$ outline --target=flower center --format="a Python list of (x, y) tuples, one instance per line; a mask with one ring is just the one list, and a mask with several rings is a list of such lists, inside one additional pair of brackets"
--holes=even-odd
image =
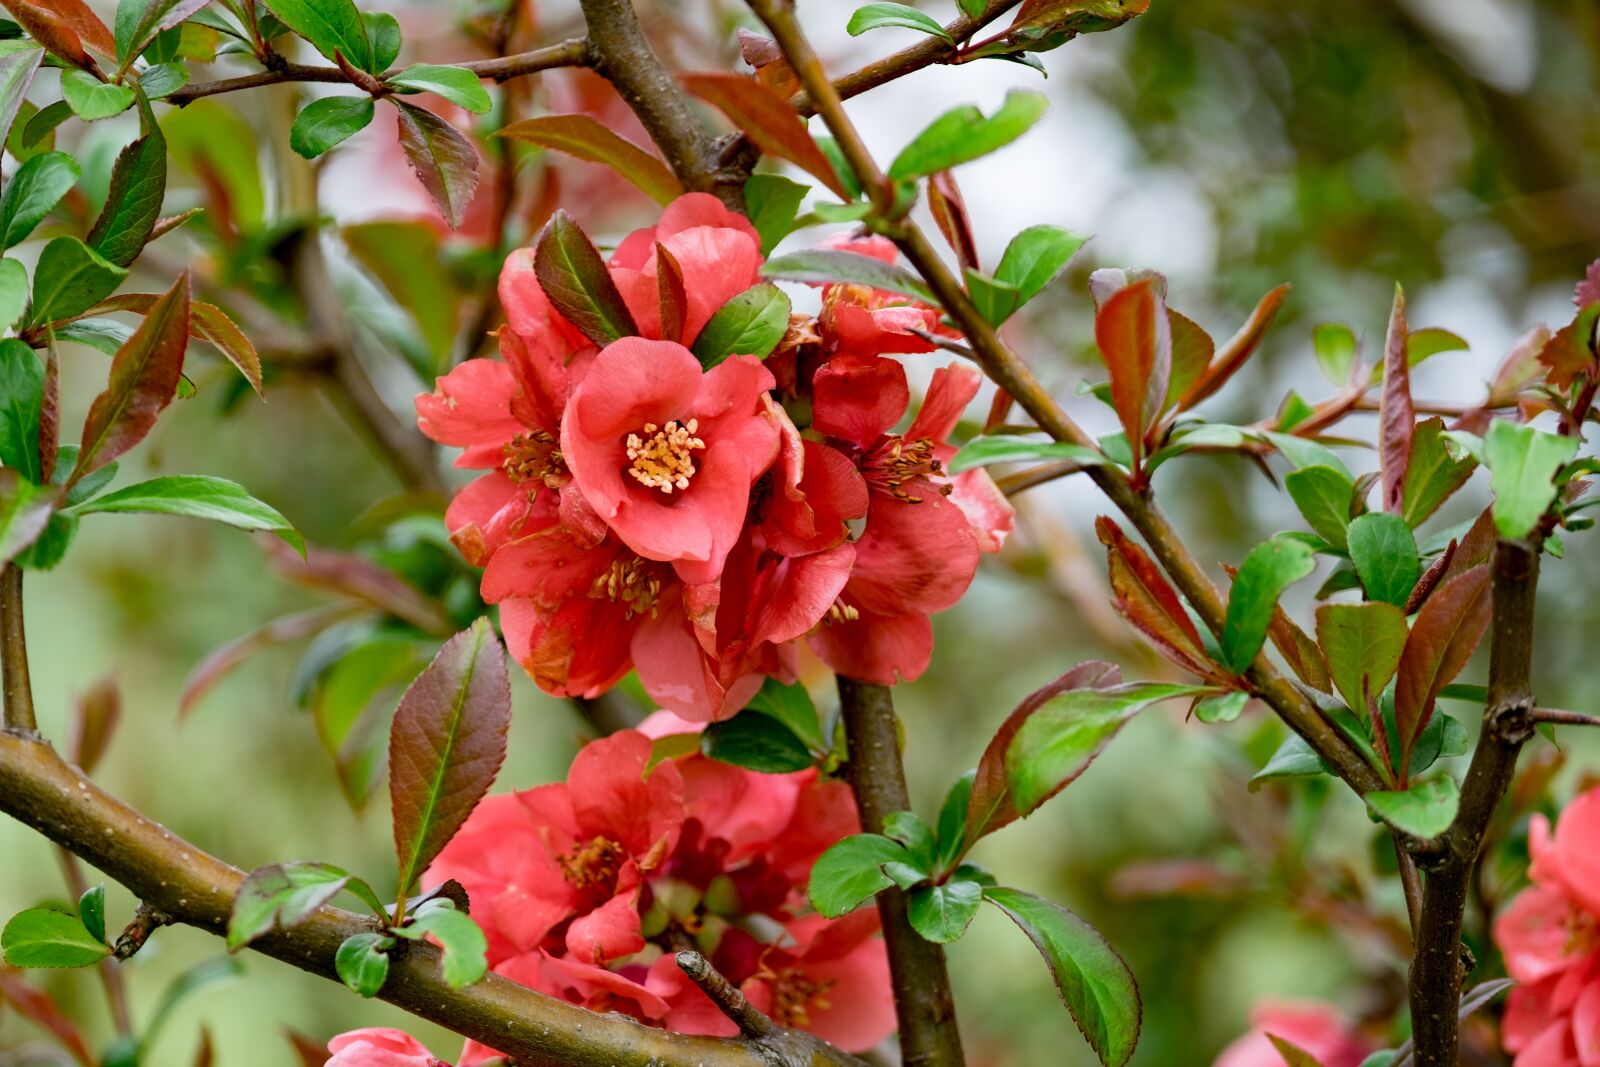
[[(906, 486), (919, 480), (926, 481), (943, 475), (942, 465), (935, 454), (935, 444), (930, 438), (922, 438), (912, 441), (896, 436), (877, 448), (866, 461), (863, 473), (869, 481), (903, 502), (918, 503), (924, 498), (910, 494)], [(951, 488), (947, 483), (937, 487), (940, 494), (949, 495)]]
[(603, 837), (596, 837), (571, 852), (556, 858), (565, 879), (572, 888), (587, 899), (602, 902), (609, 897), (627, 853), (620, 844)]
[(831, 1005), (826, 995), (835, 983), (831, 979), (818, 982), (801, 973), (798, 969), (789, 969), (775, 975), (772, 980), (772, 1007), (771, 1018), (783, 1027), (806, 1028), (812, 1023), (811, 1012), (815, 1010), (827, 1010)]
[(697, 436), (698, 424), (697, 419), (689, 419), (685, 424), (674, 419), (659, 427), (653, 423), (646, 423), (640, 432), (628, 434), (627, 441), (628, 473), (646, 487), (655, 488), (668, 495), (674, 491), (687, 489), (696, 470), (692, 453), (706, 447), (705, 442)]
[(512, 480), (520, 483), (537, 480), (543, 482), (548, 488), (558, 488), (567, 470), (555, 436), (545, 430), (534, 430), (529, 433), (516, 435), (503, 448), (503, 469)]
[(589, 594), (590, 598), (605, 599), (625, 605), (628, 617), (648, 613), (653, 615), (661, 590), (661, 580), (650, 563), (637, 556), (613, 560), (609, 567), (592, 582)]
[(856, 621), (861, 617), (858, 609), (837, 597), (824, 616), (821, 623), (825, 626), (829, 626)]

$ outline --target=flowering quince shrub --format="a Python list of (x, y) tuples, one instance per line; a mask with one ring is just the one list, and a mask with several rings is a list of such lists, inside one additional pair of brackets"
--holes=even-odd
[[(1452, 1067), (1508, 1054), (1518, 1067), (1600, 1066), (1600, 789), (1559, 806), (1547, 736), (1600, 718), (1542, 705), (1533, 692), (1539, 568), (1587, 550), (1600, 372), (1600, 261), (1577, 282), (1571, 321), (1525, 334), (1468, 406), (1415, 398), (1412, 369), (1467, 347), (1447, 329), (1412, 326), (1397, 286), (1380, 349), (1334, 323), (1310, 336), (1327, 387), (1298, 386), (1251, 422), (1217, 422), (1211, 403), (1260, 350), (1289, 291), (1272, 288), (1226, 341), (1169, 305), (1166, 278), (1147, 268), (1085, 270), (1096, 361), (1076, 398), (1044, 388), (1008, 323), (1070, 270), (1086, 239), (1051, 224), (1025, 227), (986, 269), (959, 168), (1023, 137), (1046, 111), (1044, 95), (1016, 87), (989, 113), (965, 105), (934, 118), (882, 165), (852, 123), (843, 99), (931, 65), (1003, 59), (1014, 73), (1077, 37), (1124, 27), (1147, 0), (962, 0), (948, 25), (906, 4), (868, 3), (848, 19), (852, 36), (890, 25), (935, 38), (833, 79), (786, 0), (750, 0), (741, 71), (668, 71), (628, 3), (580, 0), (584, 37), (541, 42), (527, 4), (442, 35), (346, 0), (118, 0), (110, 23), (83, 0), (0, 0), (0, 133), (11, 158), (0, 201), (0, 810), (59, 844), (75, 903), (28, 907), (3, 924), (0, 1000), (40, 1025), (74, 1064), (140, 1067), (175, 1000), (240, 966), (230, 958), (175, 980), (148, 1021), (130, 1016), (123, 966), (166, 924), (188, 923), (446, 1027), (463, 1040), (456, 1067), (860, 1067), (864, 1062), (959, 1067), (967, 1063), (945, 956), (986, 903), (1019, 927), (1092, 1058), (1110, 1067), (1135, 1062), (1146, 1008), (1134, 969), (1086, 918), (983, 868), (982, 842), (1063, 793), (1141, 711), (1177, 702), (1201, 730), (1263, 720), (1250, 742), (1265, 818), (1294, 806), (1297, 843), (1332, 796), (1360, 806), (1375, 828), (1387, 898), (1311, 855), (1261, 858), (1310, 913), (1347, 915), (1378, 943), (1371, 992), (1348, 1003), (1264, 1000), (1217, 1067)], [(243, 873), (135, 812), (90, 781), (119, 713), (113, 684), (83, 697), (65, 761), (41, 733), (28, 678), (23, 582), (61, 564), (88, 517), (128, 511), (205, 518), (257, 533), (276, 572), (325, 599), (221, 647), (193, 670), (180, 715), (258, 649), (307, 640), (293, 686), (346, 797), (358, 811), (387, 785), (395, 867), (363, 876), (319, 860), (279, 860)], [(1018, 667), (1038, 684), (988, 737), (959, 735), (975, 766), (921, 807), (908, 794), (904, 761), (922, 752), (896, 719), (893, 694), (934, 662), (934, 624), (1017, 533), (1016, 495), (1067, 477), (1090, 481), (1105, 503), (1088, 511), (1114, 610), (1164, 661), (1138, 679), (1106, 660)], [(369, 508), (344, 549), (317, 545), (238, 483), (199, 473), (116, 483), (118, 467), (174, 401), (215, 385), (216, 356), (226, 405), (292, 376), (324, 388), (408, 491)], [(1298, 519), (1212, 570), (1160, 509), (1156, 481), (1223, 454), (1262, 471)], [(517, 673), (586, 716), (587, 738), (559, 783), (504, 774)], [(300, 1062), (350, 1067), (449, 1067), (405, 1029), (369, 1028), (294, 1043)], [(419, 217), (328, 221), (316, 185), (347, 162), (401, 178)], [(98, 1050), (27, 969), (99, 967), (117, 1033)], [(301, 102), (280, 147), (213, 97), (303, 83), (333, 88)], [(101, 349), (111, 362), (78, 430), (64, 425), (64, 344)], [(1121, 886), (1214, 887), (1227, 879), (1197, 858), (1110, 879)], [(65, 151), (118, 115), (125, 138), (103, 174)], [(119, 934), (86, 861), (141, 901)], [(279, 149), (328, 166), (261, 179), (256, 163)], [(386, 394), (404, 376), (415, 410), (395, 411)], [(470, 40), (484, 57), (432, 63)]]

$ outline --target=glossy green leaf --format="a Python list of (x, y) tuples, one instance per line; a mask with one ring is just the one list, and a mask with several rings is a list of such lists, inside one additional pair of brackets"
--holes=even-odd
[(394, 944), (393, 939), (374, 932), (353, 934), (339, 945), (335, 958), (336, 970), (341, 980), (348, 988), (366, 998), (374, 997), (381, 989), (388, 975), (389, 959), (385, 951)]
[(73, 968), (91, 965), (109, 956), (111, 952), (101, 937), (97, 939), (78, 916), (44, 908), (27, 909), (15, 915), (0, 932), (0, 945), (6, 963), (19, 968)]
[(1249, 790), (1256, 791), (1263, 782), (1282, 777), (1308, 776), (1327, 773), (1321, 759), (1305, 740), (1296, 734), (1290, 734), (1269, 759), (1267, 763), (1250, 779)]
[(965, 852), (968, 812), (976, 774), (974, 770), (958, 778), (947, 793), (938, 815), (937, 834), (938, 850), (937, 867), (940, 872), (946, 870)]
[(127, 275), (127, 269), (107, 260), (77, 238), (64, 236), (52, 239), (45, 247), (34, 270), (32, 306), (29, 322), (38, 324), (75, 316), (87, 310), (113, 291)]
[(387, 83), (398, 88), (435, 94), (475, 114), (486, 114), (492, 107), (492, 101), (477, 75), (463, 67), (433, 64), (414, 64), (388, 78)]
[(370, 70), (374, 73), (380, 73), (390, 68), (398, 58), (402, 45), (402, 33), (398, 20), (391, 13), (380, 11), (363, 11), (362, 16), (371, 53), (371, 63)]
[(1387, 823), (1406, 833), (1423, 838), (1433, 838), (1444, 832), (1453, 822), (1459, 806), (1459, 792), (1454, 780), (1445, 774), (1437, 778), (1413, 783), (1406, 791), (1376, 791), (1367, 793), (1365, 799), (1370, 809)]
[(80, 516), (96, 513), (142, 512), (193, 517), (224, 523), (240, 529), (271, 531), (303, 553), (304, 539), (279, 512), (250, 495), (243, 487), (231, 481), (207, 476), (184, 475), (160, 477), (126, 487), (71, 507), (71, 513)]
[(805, 742), (786, 724), (768, 715), (757, 712), (746, 711), (728, 719), (708, 725), (701, 735), (701, 751), (710, 758), (763, 773), (787, 773), (807, 768), (815, 764), (815, 758)]
[(29, 281), (26, 269), (20, 261), (4, 256), (0, 261), (0, 330), (6, 330), (15, 324), (27, 307), (29, 296)]
[(332, 62), (340, 54), (353, 65), (372, 72), (372, 51), (365, 24), (352, 0), (266, 0), (266, 5), (283, 24), (307, 40), (324, 56)]
[(1510, 539), (1523, 538), (1533, 531), (1556, 498), (1555, 474), (1576, 454), (1578, 443), (1575, 438), (1555, 435), (1503, 420), (1495, 420), (1484, 436), (1484, 456), (1491, 473), (1491, 488), (1494, 494), (1493, 513), (1496, 527), (1502, 537)]
[(1235, 691), (1226, 693), (1209, 695), (1201, 698), (1194, 704), (1193, 715), (1198, 721), (1208, 724), (1232, 722), (1238, 719), (1250, 698), (1250, 693), (1243, 691)]
[(1357, 517), (1348, 527), (1348, 546), (1351, 559), (1369, 599), (1404, 606), (1421, 574), (1421, 563), (1413, 532), (1399, 515), (1386, 512), (1375, 512)]
[(289, 137), (290, 148), (305, 159), (314, 159), (366, 127), (374, 117), (375, 105), (373, 100), (366, 96), (336, 96), (319, 99), (308, 104), (296, 117), (291, 127)]
[(147, 243), (161, 214), (167, 182), (167, 146), (160, 129), (150, 124), (148, 132), (125, 147), (119, 154), (113, 167), (110, 187), (105, 205), (87, 237), (87, 243), (106, 260), (120, 267), (128, 267)]
[(152, 101), (164, 99), (188, 84), (189, 78), (189, 69), (181, 63), (170, 62), (152, 65), (140, 73), (138, 83), (146, 98)]
[(487, 973), (487, 939), (483, 932), (468, 915), (455, 909), (447, 899), (429, 902), (406, 926), (392, 931), (398, 936), (420, 941), (427, 934), (439, 941), (443, 951), (441, 962), (442, 973), (447, 985), (453, 989), (462, 989), (482, 979)]
[(8, 249), (25, 240), (76, 183), (81, 175), (80, 165), (69, 155), (62, 152), (47, 152), (31, 158), (20, 166), (7, 184), (0, 200), (0, 249)]
[(1325, 604), (1316, 609), (1317, 639), (1326, 659), (1331, 677), (1349, 707), (1365, 717), (1369, 700), (1378, 698), (1396, 671), (1408, 634), (1406, 619), (1401, 609), (1390, 603), (1375, 601), (1361, 604)]
[(794, 229), (799, 209), (809, 190), (808, 186), (779, 175), (767, 174), (754, 174), (746, 183), (744, 192), (748, 216), (761, 239), (761, 251), (764, 256), (769, 255), (779, 242)]
[(226, 938), (229, 949), (235, 951), (274, 929), (288, 931), (333, 899), (344, 889), (350, 878), (347, 872), (328, 864), (313, 862), (293, 862), (260, 867), (249, 874), (235, 897), (228, 926)]
[(1257, 546), (1247, 555), (1233, 581), (1220, 641), (1225, 664), (1236, 673), (1245, 673), (1254, 661), (1264, 641), (1279, 599), (1289, 586), (1309, 576), (1316, 568), (1315, 556), (1308, 546), (1296, 540), (1280, 537)]
[(764, 358), (774, 350), (787, 332), (791, 308), (789, 299), (777, 286), (762, 282), (731, 298), (711, 316), (695, 339), (692, 350), (704, 369), (709, 370), (733, 355), (751, 355)]
[(1056, 226), (1036, 225), (1020, 231), (1008, 244), (994, 273), (995, 280), (1010, 285), (1019, 292), (1019, 305), (1028, 302), (1064, 271), (1088, 239)]
[(912, 927), (926, 940), (939, 944), (953, 943), (962, 936), (976, 915), (983, 898), (983, 886), (974, 881), (952, 879), (944, 884), (915, 887), (907, 892), (908, 916)]
[(1313, 465), (1294, 470), (1286, 475), (1282, 483), (1309, 526), (1328, 543), (1340, 548), (1347, 547), (1347, 532), (1355, 491), (1355, 482), (1346, 474), (1329, 466)]
[(78, 915), (85, 928), (96, 942), (102, 943), (106, 942), (105, 897), (105, 887), (103, 883), (84, 891), (78, 902)]
[(133, 105), (136, 91), (129, 86), (104, 82), (84, 70), (72, 69), (62, 71), (60, 82), (63, 97), (76, 116), (86, 121), (93, 121), (121, 114)]
[(992, 325), (998, 326), (1005, 322), (1021, 304), (1020, 293), (1015, 286), (995, 280), (969, 267), (964, 273), (968, 293), (979, 314)]
[(44, 397), (45, 371), (39, 356), (25, 343), (14, 338), (0, 340), (0, 461), (35, 485), (43, 481), (40, 457), (40, 429)]
[(847, 24), (847, 32), (853, 36), (858, 36), (870, 30), (885, 27), (897, 27), (917, 30), (954, 44), (953, 40), (939, 22), (916, 8), (901, 3), (887, 2), (867, 3), (853, 12)]
[(1075, 914), (1050, 901), (1009, 887), (985, 888), (984, 897), (1011, 918), (1038, 948), (1050, 971), (1059, 994), (1089, 1044), (1106, 1067), (1122, 1067), (1130, 1060), (1139, 1037), (1142, 1011), (1137, 984), (1127, 965), (1095, 929)]
[(1330, 381), (1340, 389), (1349, 387), (1351, 373), (1360, 349), (1359, 342), (1354, 332), (1348, 327), (1341, 324), (1320, 324), (1313, 329), (1313, 346), (1318, 363)]
[(936, 119), (896, 156), (887, 173), (891, 180), (906, 180), (927, 176), (989, 154), (1017, 139), (1037, 122), (1047, 110), (1049, 100), (1041, 93), (1013, 89), (992, 115), (986, 117), (975, 106), (965, 105), (947, 112)]
[(913, 866), (911, 854), (901, 843), (879, 834), (858, 834), (844, 838), (818, 857), (811, 871), (808, 894), (813, 907), (824, 916), (834, 918), (847, 914), (878, 893), (896, 883), (884, 870), (885, 865)]
[(947, 465), (947, 470), (952, 474), (992, 464), (1010, 462), (1068, 462), (1086, 466), (1104, 465), (1109, 462), (1108, 457), (1095, 449), (1073, 443), (1031, 440), (1007, 435), (976, 437), (963, 446)]
[(822, 752), (828, 747), (823, 737), (816, 708), (806, 688), (801, 684), (783, 684), (775, 678), (768, 678), (747, 705), (748, 709), (778, 720), (815, 751)]
[(1401, 515), (1407, 524), (1415, 528), (1428, 518), (1467, 481), (1476, 466), (1476, 461), (1465, 453), (1447, 436), (1442, 418), (1434, 417), (1419, 423), (1413, 437), (1411, 456), (1403, 483), (1402, 491), (1404, 500)]
[(840, 282), (863, 285), (896, 293), (930, 303), (936, 302), (932, 294), (923, 283), (902, 269), (865, 255), (837, 250), (806, 250), (767, 261), (762, 268), (763, 277), (817, 284)]
[(556, 309), (591, 341), (603, 346), (623, 337), (637, 335), (638, 329), (601, 256), (587, 236), (565, 211), (556, 210), (535, 243), (534, 262), (536, 276), (544, 292)]

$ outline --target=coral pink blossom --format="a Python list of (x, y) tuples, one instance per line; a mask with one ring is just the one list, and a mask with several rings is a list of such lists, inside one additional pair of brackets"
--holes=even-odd
[(619, 538), (643, 558), (673, 563), (687, 582), (713, 579), (736, 541), (747, 512), (751, 486), (777, 455), (778, 431), (765, 392), (774, 385), (771, 374), (754, 357), (733, 357), (705, 373), (690, 350), (672, 342), (625, 338), (605, 347), (573, 394), (562, 423), (561, 450), (583, 496)]
[(451, 1067), (447, 1063), (432, 1056), (427, 1048), (411, 1036), (399, 1030), (387, 1028), (369, 1028), (344, 1033), (330, 1040), (327, 1050), (332, 1054), (327, 1063), (328, 1067)]
[(1374, 1048), (1336, 1009), (1322, 1002), (1269, 1002), (1258, 1005), (1252, 1014), (1253, 1029), (1229, 1045), (1215, 1061), (1214, 1067), (1283, 1067), (1284, 1059), (1270, 1040), (1269, 1034), (1293, 1044), (1311, 1055), (1325, 1067), (1357, 1067)]
[[(935, 349), (933, 344), (912, 331), (916, 330), (951, 337), (958, 335), (941, 324), (939, 309), (900, 294), (859, 284), (835, 283), (823, 286), (819, 328), (826, 343), (835, 350), (867, 355), (928, 352)], [(837, 235), (824, 241), (820, 247), (866, 256), (892, 266), (898, 260), (895, 245), (886, 237)]]
[(1544, 816), (1535, 814), (1530, 825), (1531, 885), (1495, 920), (1494, 937), (1503, 954), (1508, 974), (1520, 983), (1511, 990), (1502, 1027), (1502, 1044), (1515, 1055), (1515, 1067), (1600, 1067), (1600, 888), (1595, 880), (1600, 876), (1600, 787), (1580, 795), (1564, 809), (1553, 831)]

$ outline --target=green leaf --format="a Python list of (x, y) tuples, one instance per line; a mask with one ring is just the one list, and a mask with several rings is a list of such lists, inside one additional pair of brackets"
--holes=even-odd
[(505, 756), (511, 709), (511, 698), (503, 648), (487, 618), (480, 618), (468, 629), (451, 638), (407, 690), (394, 716), (389, 743), (390, 785), (400, 889), (405, 893), (455, 834), (491, 786)]
[(0, 330), (6, 330), (15, 324), (27, 307), (29, 284), (26, 268), (16, 259), (5, 257), (0, 259)]
[(939, 871), (948, 870), (965, 851), (968, 810), (977, 771), (973, 770), (957, 779), (948, 792), (939, 812), (937, 831), (938, 850), (937, 867)]
[(393, 939), (374, 932), (353, 934), (339, 945), (335, 959), (337, 973), (346, 986), (365, 998), (371, 998), (380, 991), (387, 977), (390, 961), (385, 951), (396, 943)]
[(1463, 755), (1470, 749), (1471, 739), (1464, 726), (1452, 717), (1444, 714), (1434, 714), (1418, 735), (1413, 748), (1409, 772), (1412, 779), (1418, 778), (1435, 764), (1438, 759)]
[(34, 271), (30, 324), (40, 324), (81, 314), (113, 291), (127, 275), (127, 269), (109, 261), (75, 237), (62, 236), (53, 239), (44, 247)]
[(135, 90), (129, 86), (104, 82), (84, 70), (73, 69), (62, 71), (60, 81), (61, 89), (64, 99), (78, 117), (86, 121), (93, 121), (117, 115), (131, 107), (135, 99)]
[(978, 271), (969, 268), (964, 271), (968, 293), (980, 315), (992, 325), (999, 326), (1014, 313), (1021, 303), (1020, 293), (1015, 286), (992, 279)]
[(798, 683), (785, 685), (774, 678), (768, 678), (747, 705), (747, 709), (772, 717), (787, 727), (816, 753), (826, 752), (828, 746), (823, 737), (816, 708), (806, 688)]
[(1287, 1067), (1325, 1067), (1318, 1059), (1302, 1048), (1287, 1040), (1269, 1032), (1266, 1036), (1273, 1047), (1284, 1061)]
[(787, 773), (811, 767), (816, 761), (810, 749), (786, 724), (769, 715), (748, 711), (723, 721), (709, 724), (701, 734), (701, 751), (707, 756), (722, 762), (765, 773)]
[(0, 198), (0, 249), (8, 249), (25, 240), (75, 184), (81, 175), (81, 168), (73, 157), (63, 152), (47, 152), (30, 159), (19, 167)]
[(847, 914), (884, 889), (897, 883), (884, 870), (885, 865), (913, 866), (911, 854), (901, 843), (879, 834), (857, 834), (842, 839), (818, 858), (811, 871), (808, 894), (813, 907), (824, 916), (834, 918)]
[(952, 943), (961, 937), (976, 915), (983, 898), (984, 887), (977, 882), (965, 880), (952, 880), (941, 885), (919, 886), (908, 891), (908, 917), (913, 928), (926, 940), (939, 944)]
[(348, 873), (329, 864), (314, 862), (293, 862), (259, 867), (248, 875), (234, 899), (226, 936), (229, 951), (236, 951), (276, 928), (287, 932), (336, 897), (351, 879)]
[(902, 269), (862, 254), (833, 250), (807, 250), (767, 261), (762, 268), (763, 277), (817, 284), (840, 282), (863, 285), (896, 293), (932, 304), (938, 302), (923, 283)]
[(43, 908), (21, 911), (9, 921), (0, 935), (0, 944), (6, 964), (23, 968), (73, 968), (91, 965), (112, 955), (102, 938), (97, 939), (78, 916)]
[(958, 0), (958, 7), (967, 17), (975, 19), (981, 16), (987, 5), (987, 0)]
[(789, 299), (778, 287), (769, 283), (759, 283), (730, 299), (710, 317), (695, 340), (692, 349), (704, 369), (709, 370), (732, 355), (751, 355), (764, 358), (776, 348), (788, 329), (791, 307)]
[(0, 340), (0, 461), (35, 485), (43, 481), (39, 448), (45, 377), (43, 364), (36, 353), (25, 343), (14, 338)]
[(152, 65), (139, 74), (138, 83), (146, 98), (151, 101), (164, 99), (188, 84), (189, 78), (188, 68), (181, 63), (170, 62)]
[(1307, 577), (1315, 570), (1316, 564), (1312, 549), (1297, 540), (1279, 537), (1256, 546), (1246, 557), (1233, 581), (1220, 642), (1225, 664), (1236, 673), (1245, 673), (1254, 661), (1263, 643), (1279, 598), (1289, 586)]
[(357, 67), (376, 73), (372, 65), (373, 55), (365, 24), (352, 0), (266, 0), (266, 5), (283, 24), (304, 38), (329, 60), (335, 60), (337, 52)]
[[(498, 131), (499, 136), (561, 151), (580, 159), (608, 166), (663, 206), (684, 193), (681, 182), (659, 157), (620, 135), (590, 116), (579, 114), (542, 116), (513, 123)], [(770, 183), (796, 184), (773, 175), (754, 175), (745, 187), (746, 204), (753, 224), (762, 232), (757, 216), (758, 192)]]
[(1019, 294), (1018, 306), (1028, 302), (1063, 272), (1088, 239), (1056, 226), (1036, 225), (1019, 232), (1007, 246), (994, 273), (995, 280), (1015, 287)]
[(1085, 466), (1105, 465), (1109, 462), (1107, 457), (1095, 449), (1071, 443), (1038, 441), (1003, 435), (978, 437), (967, 442), (945, 467), (952, 474), (992, 464), (1008, 462), (1070, 462)]
[(458, 228), (475, 193), (479, 179), (479, 157), (474, 146), (449, 123), (434, 113), (393, 99), (399, 111), (398, 135), (402, 149), (417, 178), (451, 227)]
[(160, 216), (167, 180), (166, 142), (158, 127), (148, 123), (148, 132), (128, 145), (119, 153), (112, 171), (110, 187), (105, 205), (87, 237), (88, 244), (108, 261), (120, 267), (127, 267), (138, 255), (149, 239)]
[(363, 96), (357, 97), (335, 96), (316, 100), (301, 110), (291, 126), (289, 140), (291, 149), (304, 158), (313, 159), (337, 145), (367, 126), (375, 115), (375, 104), (371, 97)]
[(1404, 606), (1421, 573), (1420, 559), (1412, 530), (1399, 515), (1385, 512), (1374, 512), (1356, 518), (1348, 527), (1348, 545), (1351, 559), (1369, 599)]
[(380, 73), (390, 68), (398, 57), (402, 44), (402, 34), (398, 20), (388, 12), (364, 11), (362, 16), (372, 56), (370, 70), (374, 73)]
[(1005, 755), (1006, 780), (1017, 814), (1026, 816), (1083, 773), (1112, 737), (1138, 712), (1162, 700), (1212, 693), (1212, 687), (1161, 683), (1130, 683), (1107, 688), (1076, 688), (1060, 692), (1039, 705), (1019, 727)]
[(85, 891), (78, 901), (78, 914), (86, 930), (96, 942), (102, 943), (106, 942), (105, 913), (105, 887), (103, 883)]
[(1329, 466), (1314, 465), (1296, 469), (1285, 476), (1284, 485), (1305, 520), (1325, 541), (1340, 548), (1347, 547), (1347, 532), (1355, 491), (1355, 482), (1346, 474)]
[(491, 110), (492, 102), (478, 76), (471, 71), (458, 66), (431, 64), (413, 64), (386, 80), (390, 85), (419, 92), (431, 92), (475, 114), (484, 114)]
[(1332, 450), (1321, 444), (1299, 436), (1263, 430), (1260, 435), (1276, 448), (1294, 467), (1299, 468), (1315, 465), (1323, 465), (1350, 476), (1350, 471)]
[(38, 540), (52, 520), (52, 511), (59, 496), (56, 487), (39, 487), (21, 476), (17, 471), (7, 468), (0, 471), (0, 563), (9, 562)]
[(240, 529), (272, 531), (303, 553), (304, 539), (279, 512), (255, 498), (235, 482), (208, 476), (184, 475), (159, 477), (135, 484), (73, 506), (67, 511), (79, 516), (97, 513), (143, 512), (193, 517), (224, 523)]
[(847, 32), (852, 36), (858, 36), (870, 30), (883, 27), (898, 27), (918, 30), (953, 44), (953, 40), (940, 23), (921, 11), (902, 3), (886, 2), (873, 2), (858, 8), (851, 16), (847, 24)]
[(1000, 107), (987, 118), (975, 106), (965, 105), (947, 112), (936, 119), (896, 156), (887, 173), (891, 180), (913, 179), (933, 174), (986, 155), (1017, 139), (1042, 117), (1048, 106), (1048, 99), (1041, 93), (1011, 89)]
[(1193, 715), (1202, 723), (1211, 724), (1236, 721), (1250, 699), (1250, 694), (1244, 690), (1204, 696), (1194, 704)]
[(119, 69), (126, 71), (159, 32), (176, 27), (209, 4), (212, 0), (118, 0), (113, 30)]
[(1327, 660), (1330, 676), (1349, 707), (1365, 718), (1369, 699), (1375, 700), (1388, 684), (1398, 667), (1408, 634), (1406, 620), (1402, 609), (1389, 603), (1375, 601), (1361, 604), (1325, 604), (1316, 609), (1317, 638)]
[(767, 256), (785, 236), (794, 230), (799, 208), (809, 190), (808, 186), (779, 175), (767, 174), (755, 174), (747, 180), (744, 191), (748, 217), (760, 236), (762, 256)]
[(1359, 351), (1359, 342), (1354, 332), (1348, 327), (1341, 324), (1320, 324), (1313, 329), (1313, 344), (1317, 360), (1321, 368), (1332, 383), (1339, 388), (1349, 388), (1351, 371)]
[(565, 211), (557, 209), (538, 237), (534, 249), (534, 263), (537, 280), (554, 307), (586, 337), (601, 346), (638, 333), (637, 327), (601, 256), (587, 236)]
[(918, 871), (931, 873), (937, 859), (937, 840), (934, 832), (920, 816), (910, 811), (896, 811), (885, 815), (883, 822), (883, 834), (903, 844), (911, 855), (911, 866)]
[(1126, 964), (1096, 930), (1075, 914), (1047, 900), (1012, 888), (994, 887), (984, 889), (984, 897), (1010, 917), (1034, 943), (1046, 961), (1059, 994), (1086, 1039), (1106, 1067), (1122, 1067), (1130, 1060), (1139, 1036), (1142, 1010), (1137, 985)]
[(1406, 791), (1376, 791), (1367, 793), (1365, 799), (1369, 807), (1377, 816), (1401, 831), (1423, 838), (1435, 837), (1447, 830), (1454, 820), (1459, 804), (1459, 791), (1453, 779), (1443, 775), (1437, 778), (1413, 783)]
[(451, 989), (462, 989), (482, 979), (487, 973), (487, 940), (483, 932), (468, 915), (456, 909), (448, 899), (440, 899), (430, 902), (405, 926), (393, 931), (398, 936), (418, 941), (428, 934), (439, 940), (443, 950), (441, 965), (443, 977)]
[(1448, 438), (1441, 418), (1433, 417), (1418, 424), (1414, 434), (1410, 459), (1403, 482), (1403, 505), (1400, 516), (1414, 529), (1429, 517), (1468, 480), (1477, 462), (1465, 454)]
[(1258, 789), (1263, 782), (1280, 777), (1308, 776), (1326, 773), (1322, 760), (1304, 739), (1295, 734), (1290, 734), (1264, 766), (1250, 779), (1249, 788), (1252, 792)]
[(1550, 434), (1503, 420), (1495, 420), (1484, 436), (1485, 462), (1491, 472), (1491, 488), (1494, 494), (1493, 513), (1496, 527), (1503, 538), (1522, 539), (1532, 532), (1556, 498), (1555, 474), (1576, 454), (1578, 443), (1575, 438)]

